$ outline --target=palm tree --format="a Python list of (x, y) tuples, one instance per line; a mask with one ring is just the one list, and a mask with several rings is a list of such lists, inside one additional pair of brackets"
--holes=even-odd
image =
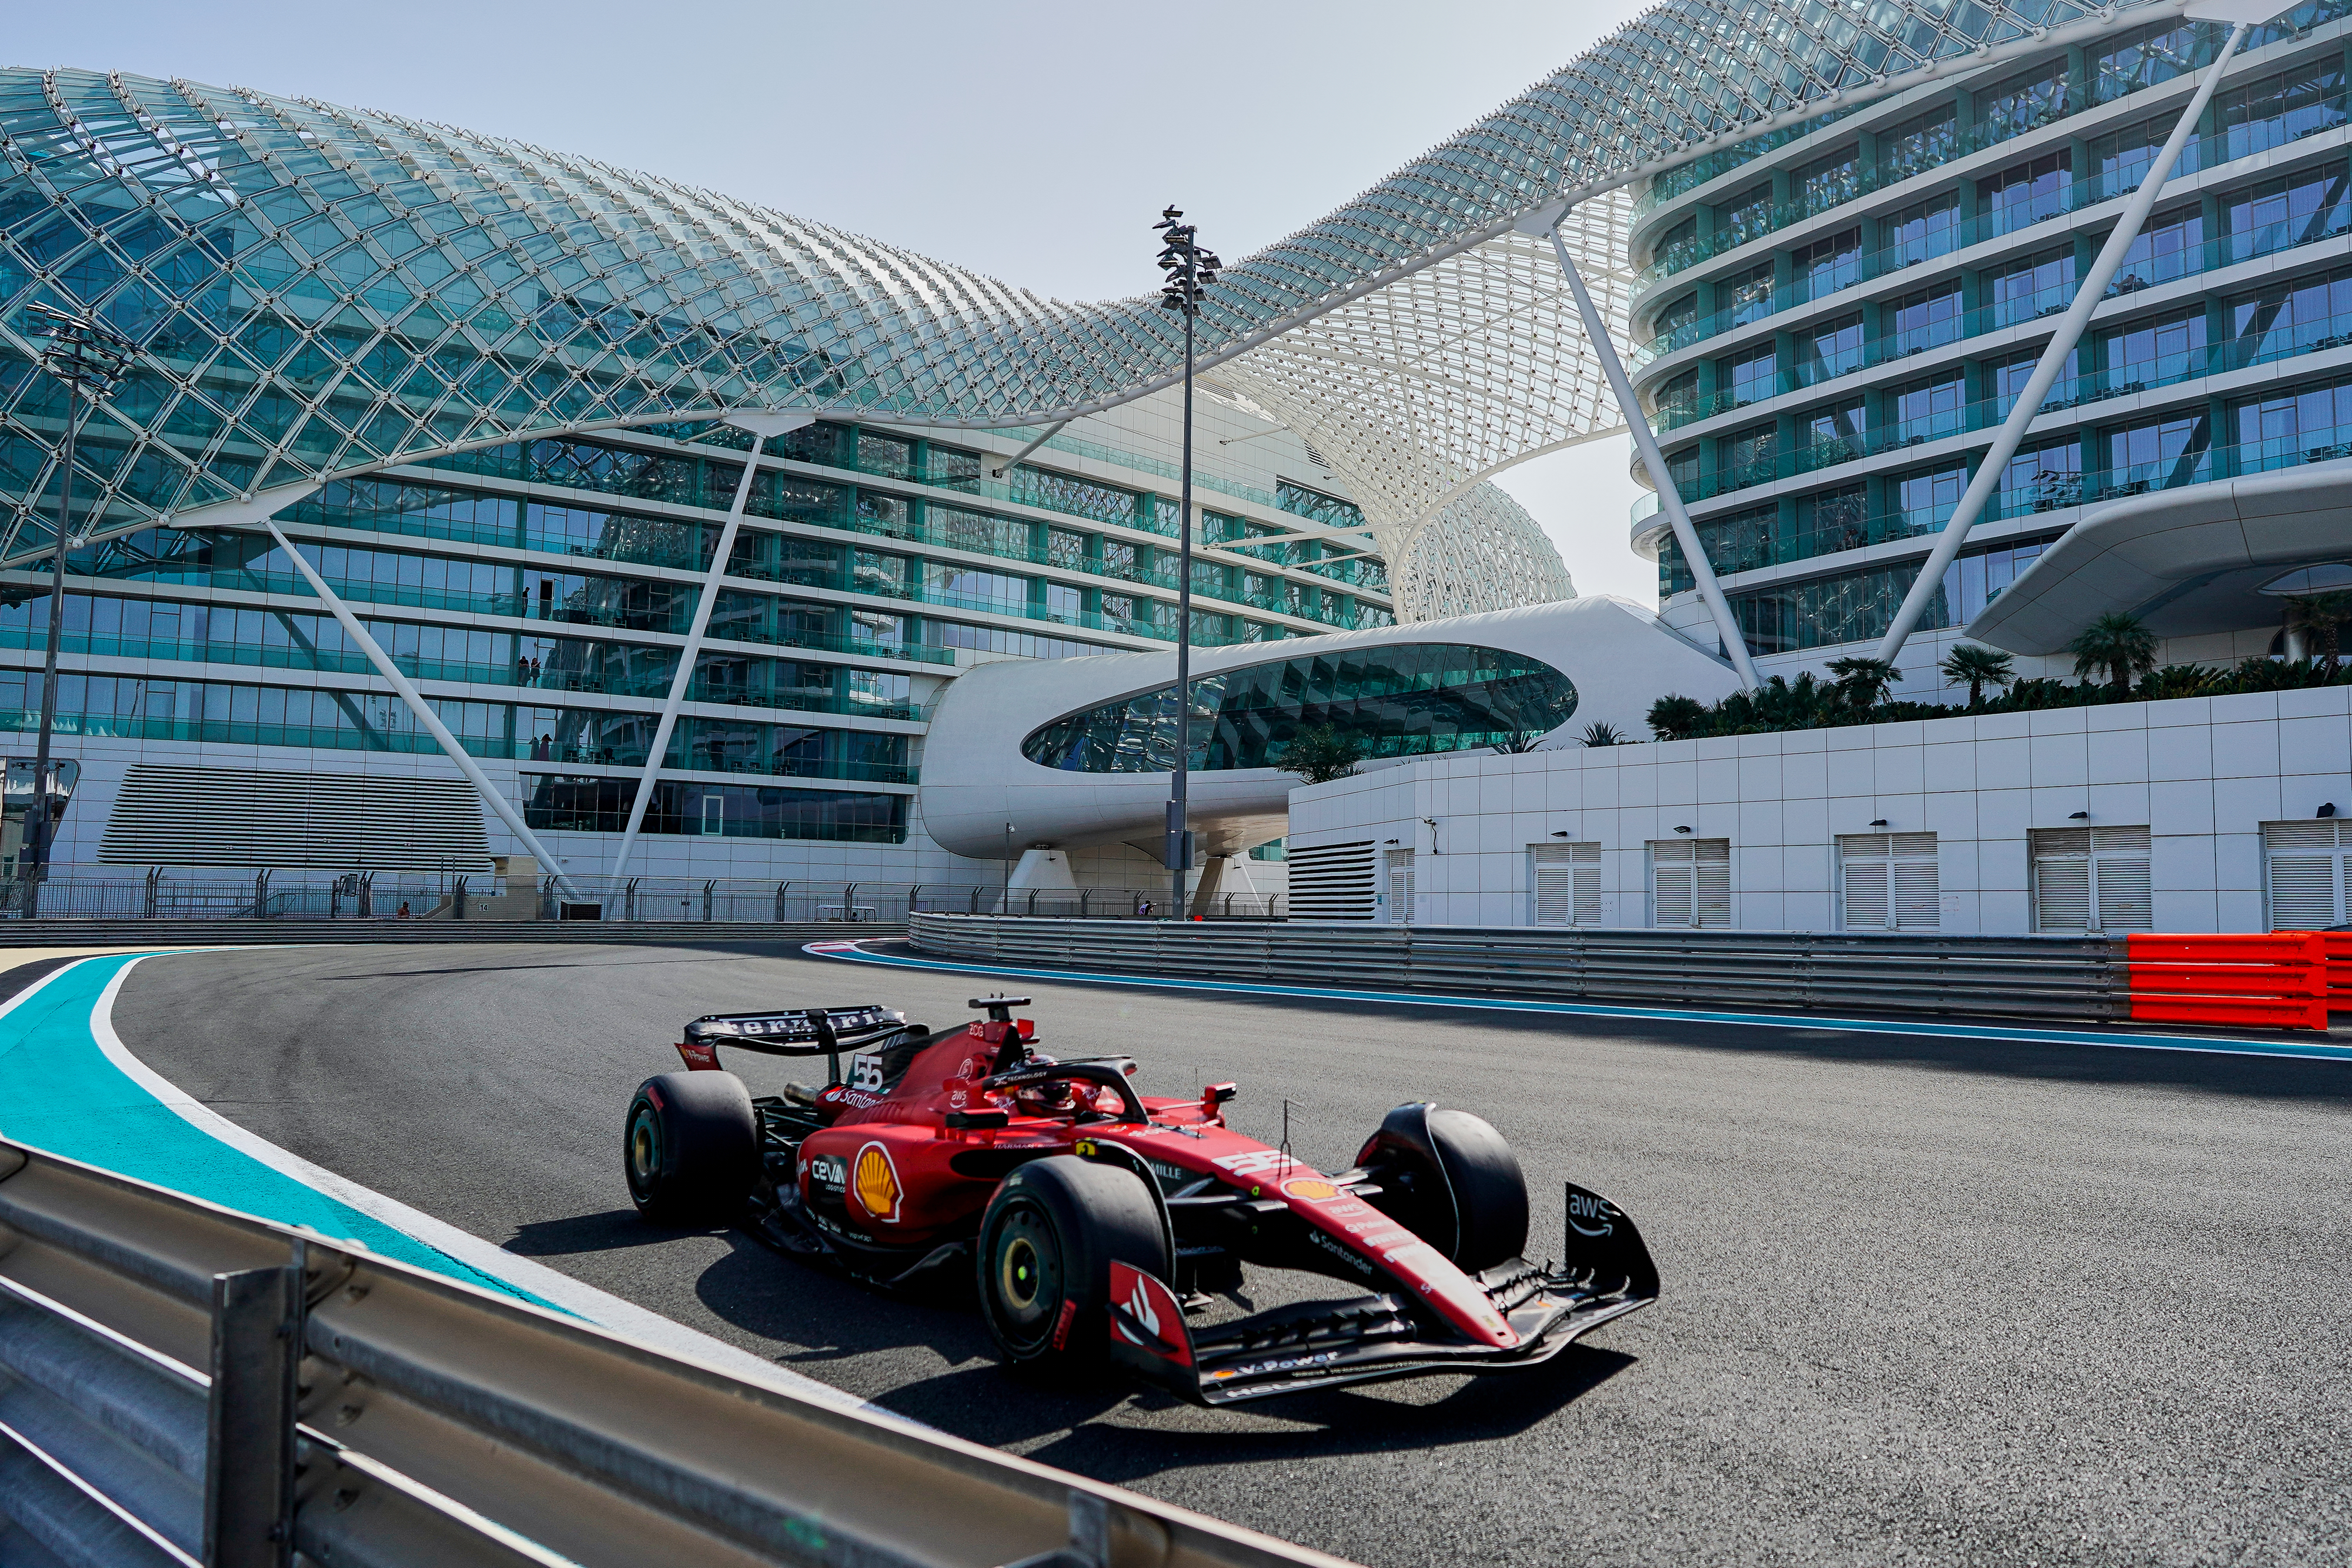
[(1956, 644), (1938, 670), (1952, 684), (1965, 684), (1969, 689), (1969, 706), (1972, 710), (1981, 706), (1983, 686), (2007, 687), (2015, 677), (2011, 654), (1968, 642)]
[(2352, 591), (2340, 590), (2294, 596), (2287, 601), (2290, 624), (2309, 633), (2326, 661), (2326, 666), (2331, 675), (2339, 668), (2340, 632), (2346, 621), (2352, 621)]
[(1621, 733), (1606, 722), (1596, 722), (1587, 727), (1580, 738), (1581, 744), (1588, 747), (1611, 747), (1626, 744)]
[(1864, 709), (1874, 708), (1885, 701), (1887, 690), (1894, 682), (1901, 678), (1901, 672), (1885, 660), (1859, 656), (1831, 660), (1827, 666), (1851, 706)]
[(1306, 727), (1297, 731), (1276, 765), (1279, 769), (1296, 774), (1309, 785), (1330, 781), (1354, 774), (1365, 753), (1356, 737), (1340, 734), (1334, 726)]
[(1681, 695), (1671, 695), (1656, 699), (1648, 713), (1647, 723), (1660, 741), (1688, 737), (1693, 735), (1707, 716), (1708, 708), (1696, 699)]
[(2104, 612), (2068, 645), (2066, 651), (2076, 655), (2075, 674), (2083, 678), (2103, 669), (2107, 672), (2111, 687), (2118, 695), (2129, 692), (2132, 676), (2154, 671), (2158, 640), (2135, 615), (2118, 612)]

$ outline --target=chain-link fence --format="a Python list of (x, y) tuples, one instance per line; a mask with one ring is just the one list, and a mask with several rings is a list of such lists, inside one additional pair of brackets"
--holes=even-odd
[[(125, 868), (58, 864), (45, 877), (0, 877), (0, 919), (207, 919), (519, 921), (579, 919), (635, 923), (759, 923), (903, 925), (912, 913), (1108, 919), (1167, 918), (1166, 891), (1127, 888), (1006, 888), (1002, 883), (912, 883), (656, 876), (573, 878), (585, 901), (571, 899), (552, 876), (295, 869), (150, 868), (143, 874)], [(1213, 894), (1189, 901), (1178, 917), (1211, 920), (1281, 919), (1281, 894)]]

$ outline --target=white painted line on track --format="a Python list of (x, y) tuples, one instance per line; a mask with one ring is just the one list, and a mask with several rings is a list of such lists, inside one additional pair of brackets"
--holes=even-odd
[[(89, 1015), (89, 1032), (110, 1062), (154, 1099), (203, 1134), (270, 1168), (468, 1266), (628, 1339), (784, 1394), (841, 1408), (907, 1421), (906, 1417), (570, 1277), (554, 1269), (518, 1255), (294, 1155), (223, 1117), (159, 1074), (129, 1050), (111, 1024), (111, 1012), (127, 977), (141, 959), (132, 958), (110, 979)], [(1, 1017), (54, 977), (46, 977), (0, 1009)]]
[(2020, 1026), (1696, 1010), (1429, 993), (1284, 986), (1255, 982), (1192, 979), (1118, 972), (997, 966), (868, 952), (861, 940), (806, 944), (803, 953), (835, 960), (1025, 979), (1344, 1001), (1653, 1021), (1723, 1023), (1769, 1029), (1823, 1030), (1948, 1039), (2352, 1062), (2352, 1046), (2313, 1042), (2041, 1029)]

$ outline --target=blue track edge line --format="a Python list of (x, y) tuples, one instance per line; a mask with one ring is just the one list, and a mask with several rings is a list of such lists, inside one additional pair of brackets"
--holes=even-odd
[(1826, 1030), (1866, 1033), (2352, 1062), (2352, 1046), (2234, 1039), (2037, 1029), (2027, 1027), (1693, 1010), (1441, 994), (1281, 986), (1265, 983), (1197, 980), (1112, 972), (1013, 967), (868, 953), (856, 943), (810, 944), (802, 950), (814, 956), (877, 965), (1055, 981), (1387, 1004), (1661, 1021), (1725, 1023), (1785, 1030)]

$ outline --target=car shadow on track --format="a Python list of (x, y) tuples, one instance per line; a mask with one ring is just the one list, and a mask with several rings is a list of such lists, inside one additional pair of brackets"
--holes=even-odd
[[(1412, 1401), (1354, 1389), (1290, 1396), (1227, 1411), (1191, 1409), (1164, 1393), (1113, 1373), (1097, 1388), (1059, 1389), (1024, 1380), (1002, 1368), (961, 1275), (910, 1291), (884, 1291), (782, 1257), (738, 1231), (727, 1237), (731, 1249), (698, 1277), (697, 1294), (705, 1306), (739, 1330), (791, 1348), (770, 1352), (781, 1364), (824, 1379), (828, 1364), (898, 1352), (950, 1369), (867, 1393), (885, 1407), (973, 1441), (1006, 1448), (1055, 1436), (1032, 1457), (1107, 1480), (1124, 1480), (1171, 1469), (1231, 1463), (1237, 1453), (1257, 1458), (1309, 1458), (1488, 1440), (1524, 1432), (1633, 1364), (1635, 1357), (1596, 1346), (1574, 1345), (1544, 1366), (1454, 1380), (1460, 1385), (1432, 1400)], [(572, 1220), (583, 1240), (606, 1216)], [(1244, 1414), (1286, 1422), (1278, 1427), (1243, 1418)]]
[(512, 1238), (503, 1244), (503, 1250), (535, 1259), (622, 1250), (638, 1247), (665, 1244), (692, 1232), (647, 1225), (633, 1208), (621, 1208), (557, 1219), (519, 1224)]

